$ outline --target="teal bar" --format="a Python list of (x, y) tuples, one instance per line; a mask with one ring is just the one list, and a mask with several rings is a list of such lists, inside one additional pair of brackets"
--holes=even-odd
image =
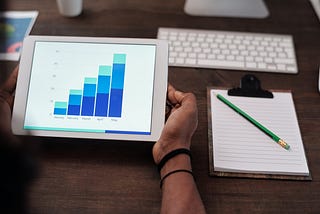
[(84, 81), (84, 84), (96, 84), (97, 82), (97, 78), (94, 78), (86, 77)]
[(82, 90), (78, 90), (72, 89), (68, 92), (70, 92), (70, 95), (82, 95)]
[(86, 129), (81, 129), (65, 128), (59, 128), (45, 127), (29, 126), (24, 126), (24, 129), (31, 130), (41, 130), (58, 131), (63, 131), (80, 132), (90, 132), (101, 133), (105, 133), (105, 130)]
[(126, 54), (114, 54), (114, 56), (113, 63), (116, 64), (125, 64), (126, 60)]
[(111, 76), (111, 66), (100, 65), (99, 68), (99, 76)]
[(67, 108), (68, 104), (67, 102), (55, 102), (55, 106), (53, 107), (58, 108)]

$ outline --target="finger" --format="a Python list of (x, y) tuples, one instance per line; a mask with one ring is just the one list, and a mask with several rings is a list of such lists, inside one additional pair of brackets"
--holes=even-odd
[(1, 88), (4, 91), (10, 94), (12, 94), (14, 91), (16, 87), (17, 78), (18, 74), (18, 65), (12, 72), (9, 77), (6, 81)]
[(174, 105), (178, 103), (177, 99), (176, 101), (175, 93), (176, 89), (170, 84), (168, 84), (167, 99), (168, 99), (170, 103)]
[(181, 105), (182, 106), (187, 106), (185, 105), (190, 106), (188, 105), (196, 106), (196, 99), (194, 95), (195, 94), (189, 93), (184, 93), (180, 91), (175, 91), (175, 95), (176, 99)]

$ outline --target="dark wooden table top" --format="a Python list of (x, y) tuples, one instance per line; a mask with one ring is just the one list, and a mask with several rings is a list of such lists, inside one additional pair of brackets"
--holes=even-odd
[[(31, 34), (38, 35), (52, 35), (156, 38), (158, 27), (173, 27), (269, 33), (292, 34), (294, 39), (299, 70), (298, 75), (233, 71), (229, 70), (169, 67), (169, 82), (180, 90), (192, 92), (197, 96), (199, 115), (199, 126), (193, 138), (192, 150), (194, 171), (198, 187), (208, 213), (320, 213), (320, 98), (318, 90), (318, 72), (320, 61), (320, 23), (308, 0), (266, 0), (271, 16), (265, 19), (249, 19), (198, 17), (187, 16), (183, 11), (184, 0), (102, 0), (84, 1), (84, 10), (81, 16), (74, 18), (60, 17), (54, 0), (9, 0), (8, 10), (38, 10), (39, 14)], [(299, 123), (313, 181), (294, 181), (209, 177), (208, 137), (206, 86), (231, 87), (238, 86), (240, 78), (245, 74), (254, 74), (260, 79), (264, 88), (292, 90)], [(159, 213), (162, 193), (159, 188), (159, 176), (151, 156), (152, 143), (110, 142), (91, 140), (55, 139), (46, 139), (39, 143), (41, 150), (40, 160), (41, 168), (40, 173), (30, 190), (30, 208), (32, 213)], [(2, 79), (18, 62), (1, 62), (0, 66), (7, 66)]]

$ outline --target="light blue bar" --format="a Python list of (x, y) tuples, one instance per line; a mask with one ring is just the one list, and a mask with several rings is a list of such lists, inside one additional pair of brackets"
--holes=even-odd
[(100, 93), (109, 94), (110, 86), (110, 76), (105, 76), (99, 75), (98, 80), (97, 93)]
[(69, 91), (70, 95), (82, 95), (82, 90), (72, 89)]
[(126, 62), (126, 54), (114, 54), (114, 56), (113, 63), (116, 64), (125, 64)]
[(66, 115), (67, 113), (67, 109), (65, 108), (54, 108), (54, 115)]
[(86, 97), (95, 97), (96, 93), (96, 85), (94, 84), (84, 84), (84, 88), (83, 92), (84, 90), (83, 96)]
[(69, 105), (79, 105), (80, 107), (81, 103), (82, 95), (80, 94), (81, 95), (70, 94), (69, 97), (69, 102), (68, 100)]
[(114, 64), (113, 66), (112, 77), (111, 88), (114, 89), (123, 89), (124, 87), (125, 69), (125, 64)]
[(60, 102), (56, 101), (54, 107), (57, 108), (67, 108), (68, 104), (67, 102)]
[(96, 84), (97, 80), (97, 78), (85, 77), (84, 82), (84, 84)]
[(111, 76), (111, 66), (100, 65), (99, 68), (99, 76)]

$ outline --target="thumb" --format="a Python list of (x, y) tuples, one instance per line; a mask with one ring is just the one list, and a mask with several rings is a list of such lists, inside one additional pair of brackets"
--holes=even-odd
[(184, 98), (185, 93), (184, 93), (180, 91), (175, 91), (175, 97), (178, 102), (178, 103), (182, 103), (182, 102)]
[[(194, 95), (195, 94), (189, 93), (184, 93), (180, 91), (175, 91), (175, 97), (180, 105), (192, 106), (196, 105), (196, 99)], [(194, 108), (196, 108), (195, 106)]]

